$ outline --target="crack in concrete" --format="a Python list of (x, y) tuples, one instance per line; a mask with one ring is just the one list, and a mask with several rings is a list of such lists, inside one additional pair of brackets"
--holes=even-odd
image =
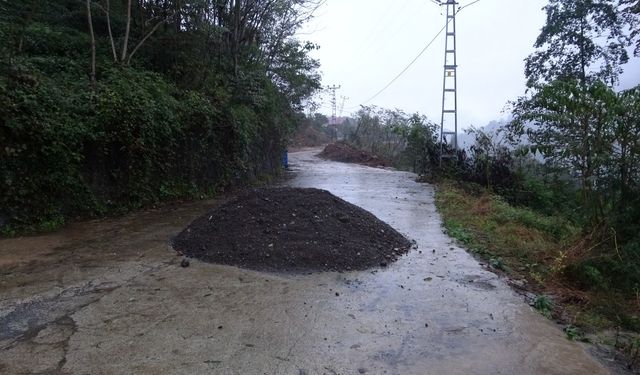
[(168, 267), (165, 263), (148, 268), (144, 271), (124, 280), (116, 285), (111, 282), (102, 283), (95, 286), (93, 280), (81, 286), (70, 287), (63, 290), (55, 296), (42, 300), (31, 301), (20, 304), (11, 312), (0, 318), (0, 341), (9, 341), (6, 345), (2, 346), (0, 350), (7, 350), (12, 348), (20, 342), (30, 341), (37, 336), (40, 331), (62, 319), (69, 318), (89, 306), (96, 303), (116, 290), (131, 283), (135, 279)]
[(68, 324), (71, 329), (71, 333), (67, 337), (62, 343), (62, 347), (63, 353), (61, 358), (57, 365), (57, 371), (61, 373), (63, 368), (67, 361), (67, 356), (69, 349), (69, 342), (71, 338), (77, 331), (77, 325), (74, 319), (69, 316), (66, 316), (61, 319), (70, 324)]

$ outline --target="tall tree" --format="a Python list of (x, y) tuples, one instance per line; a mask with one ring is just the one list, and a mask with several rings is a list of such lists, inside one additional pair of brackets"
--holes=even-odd
[(640, 0), (620, 0), (621, 5), (624, 7), (626, 13), (632, 16), (635, 22), (632, 28), (631, 36), (636, 42), (636, 46), (634, 52), (636, 56), (640, 56), (640, 29), (638, 26), (637, 18), (640, 14)]
[(546, 22), (534, 45), (538, 50), (526, 59), (525, 73), (530, 87), (538, 83), (550, 82), (556, 79), (577, 79), (582, 85), (600, 78), (611, 85), (615, 84), (621, 71), (621, 66), (630, 60), (626, 48), (630, 45), (631, 39), (627, 31), (633, 20), (629, 13), (621, 11), (617, 0), (550, 0), (548, 5), (543, 8), (546, 12)]
[[(628, 134), (627, 127), (618, 126), (620, 119), (617, 115), (620, 97), (612, 90), (622, 70), (622, 65), (628, 61), (627, 49), (631, 43), (629, 32), (634, 23), (633, 17), (620, 6), (617, 0), (550, 0), (546, 7), (547, 21), (535, 43), (536, 51), (526, 59), (525, 73), (527, 77), (529, 89), (526, 96), (522, 97), (514, 103), (514, 120), (509, 127), (512, 133), (518, 136), (526, 133), (533, 149), (543, 154), (548, 161), (564, 168), (569, 174), (577, 177), (581, 190), (583, 205), (591, 222), (595, 223), (603, 220), (610, 195), (605, 186), (614, 167), (613, 154), (620, 141), (618, 134)], [(619, 159), (625, 162), (629, 159), (628, 155)], [(625, 147), (623, 155), (630, 149)]]
[(519, 135), (526, 133), (533, 150), (544, 155), (548, 162), (564, 168), (569, 174), (577, 177), (581, 188), (582, 202), (588, 216), (594, 222), (601, 220), (605, 211), (603, 198), (599, 193), (601, 186), (602, 178), (607, 172), (615, 139), (613, 131), (617, 120), (615, 110), (618, 101), (615, 92), (601, 81), (584, 85), (577, 80), (558, 80), (540, 87), (533, 95), (518, 99), (513, 112), (514, 118), (509, 129)]

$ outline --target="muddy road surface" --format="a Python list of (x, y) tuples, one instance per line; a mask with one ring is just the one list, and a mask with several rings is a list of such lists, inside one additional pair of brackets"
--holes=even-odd
[(217, 202), (202, 202), (144, 212), (121, 218), (77, 224), (54, 234), (23, 238), (0, 240), (0, 374), (41, 373), (92, 374), (466, 374), (604, 374), (608, 371), (588, 355), (585, 347), (567, 340), (559, 328), (529, 308), (503, 281), (484, 269), (442, 232), (433, 201), (433, 189), (429, 185), (414, 183), (412, 174), (320, 160), (313, 156), (316, 150), (290, 154), (293, 172), (287, 186), (322, 188), (368, 210), (413, 240), (420, 246), (386, 268), (354, 272), (295, 275), (265, 273), (194, 261), (185, 269), (168, 245), (170, 238)]

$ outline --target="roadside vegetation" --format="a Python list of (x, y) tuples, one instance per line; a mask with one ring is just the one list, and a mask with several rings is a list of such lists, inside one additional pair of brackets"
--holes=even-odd
[(303, 105), (320, 86), (317, 62), (307, 55), (316, 46), (294, 38), (294, 34), (312, 14), (318, 2), (311, 0), (240, 1), (228, 0), (117, 0), (0, 0), (0, 180), (0, 233), (5, 234), (54, 229), (71, 220), (122, 212), (170, 200), (208, 196), (230, 185), (242, 184), (277, 173), (289, 133), (302, 116)]
[(510, 277), (515, 287), (535, 296), (531, 302), (543, 315), (565, 323), (568, 338), (588, 340), (590, 333), (610, 331), (605, 340), (627, 354), (629, 368), (636, 368), (639, 362), (640, 298), (640, 86), (625, 90), (616, 89), (620, 75), (638, 38), (638, 1), (597, 0), (593, 1), (551, 0), (546, 7), (547, 21), (535, 43), (536, 50), (525, 62), (527, 93), (510, 104), (511, 120), (496, 132), (475, 128), (467, 129), (476, 140), (469, 148), (455, 152), (445, 143), (444, 150), (457, 156), (440, 162), (439, 126), (422, 116), (372, 107), (362, 107), (356, 115), (356, 124), (346, 139), (354, 145), (393, 162), (396, 167), (417, 171), (423, 180), (437, 183), (437, 202), (447, 232), (480, 257), (487, 266)]

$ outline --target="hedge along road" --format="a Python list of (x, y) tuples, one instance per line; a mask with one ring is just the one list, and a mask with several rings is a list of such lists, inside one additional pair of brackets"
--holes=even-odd
[(589, 356), (582, 345), (567, 340), (559, 328), (529, 308), (509, 287), (456, 245), (441, 230), (440, 219), (435, 210), (432, 186), (415, 183), (413, 174), (320, 160), (314, 156), (315, 150), (290, 154), (294, 176), (285, 183), (290, 186), (324, 188), (348, 201), (367, 209), (416, 242), (419, 247), (386, 268), (366, 271), (301, 275), (270, 274), (192, 261), (189, 268), (179, 268), (180, 259), (167, 246), (171, 237), (217, 202), (194, 203), (131, 215), (124, 218), (77, 224), (55, 234), (0, 241), (0, 373), (43, 372), (108, 374), (125, 373), (150, 374), (168, 373), (261, 374), (585, 374), (607, 373), (606, 369)]

